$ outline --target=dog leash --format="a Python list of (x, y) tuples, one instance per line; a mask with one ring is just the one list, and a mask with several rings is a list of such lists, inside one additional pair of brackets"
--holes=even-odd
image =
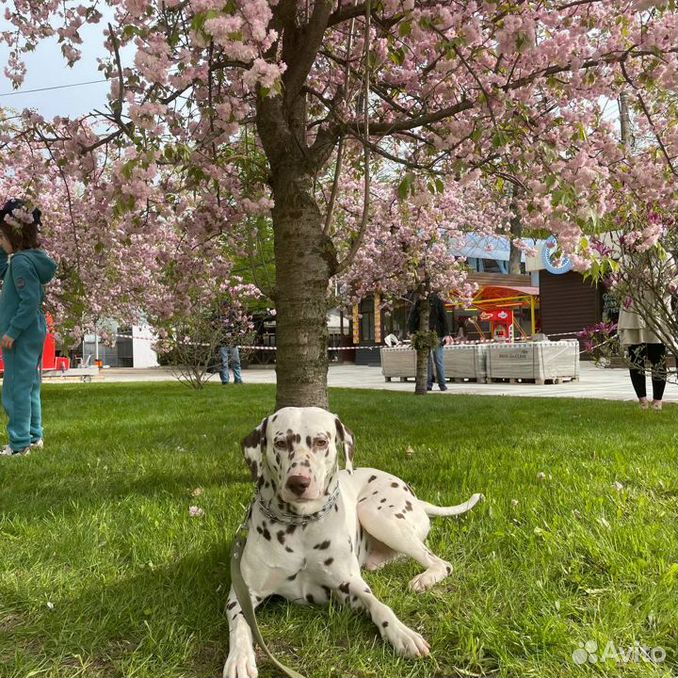
[(251, 600), (250, 592), (241, 572), (241, 560), (243, 555), (248, 533), (247, 527), (242, 523), (236, 534), (231, 554), (230, 567), (231, 583), (244, 617), (248, 624), (257, 643), (275, 666), (290, 678), (304, 678), (303, 675), (286, 666), (276, 659), (268, 648), (262, 636), (256, 621), (254, 609)]

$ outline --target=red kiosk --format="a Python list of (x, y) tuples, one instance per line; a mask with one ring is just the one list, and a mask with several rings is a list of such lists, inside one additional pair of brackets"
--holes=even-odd
[(514, 338), (514, 315), (512, 310), (504, 309), (496, 309), (494, 310), (482, 310), (479, 315), (479, 319), (490, 323), (490, 332), (492, 339), (499, 341), (513, 342)]

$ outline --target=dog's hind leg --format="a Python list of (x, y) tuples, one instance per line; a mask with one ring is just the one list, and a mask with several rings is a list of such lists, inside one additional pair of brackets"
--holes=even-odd
[(420, 525), (416, 526), (406, 518), (396, 518), (405, 515), (401, 513), (391, 514), (386, 511), (377, 513), (369, 508), (364, 510), (359, 509), (359, 518), (362, 525), (369, 534), (397, 553), (401, 553), (411, 557), (427, 569), (412, 579), (409, 584), (410, 588), (417, 592), (423, 592), (442, 580), (452, 572), (452, 565), (433, 554), (423, 542), (428, 530), (428, 526)]

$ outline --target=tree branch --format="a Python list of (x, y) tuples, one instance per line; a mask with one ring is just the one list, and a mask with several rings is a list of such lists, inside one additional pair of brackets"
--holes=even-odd
[(312, 14), (307, 25), (300, 30), (295, 27), (293, 23), (286, 25), (283, 41), (284, 46), (283, 51), (284, 59), (287, 65), (287, 69), (283, 75), (283, 80), (285, 91), (285, 101), (290, 102), (297, 97), (313, 65), (326, 30), (332, 4), (329, 0), (316, 0)]

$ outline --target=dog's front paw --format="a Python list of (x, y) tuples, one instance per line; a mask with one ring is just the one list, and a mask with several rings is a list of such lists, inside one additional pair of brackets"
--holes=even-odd
[(418, 633), (408, 627), (398, 620), (386, 626), (382, 626), (384, 636), (394, 648), (399, 655), (412, 658), (429, 656), (430, 651), (430, 647), (427, 641)]
[(257, 678), (258, 674), (255, 655), (252, 648), (241, 648), (231, 652), (230, 651), (223, 670), (223, 678)]

